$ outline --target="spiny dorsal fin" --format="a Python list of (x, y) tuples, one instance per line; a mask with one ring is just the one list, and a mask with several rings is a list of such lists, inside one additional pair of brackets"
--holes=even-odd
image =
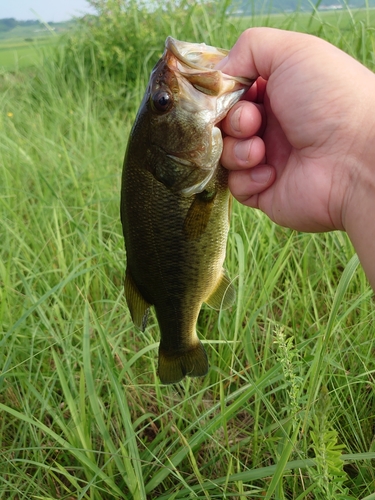
[(235, 302), (236, 296), (236, 292), (228, 277), (224, 274), (224, 270), (222, 275), (215, 290), (205, 301), (208, 305), (215, 309), (224, 309), (228, 308)]
[(125, 295), (128, 306), (131, 314), (132, 320), (136, 327), (144, 331), (146, 327), (147, 323), (148, 316), (150, 304), (146, 301), (143, 298), (134, 282), (134, 281), (128, 269), (127, 268), (125, 279)]

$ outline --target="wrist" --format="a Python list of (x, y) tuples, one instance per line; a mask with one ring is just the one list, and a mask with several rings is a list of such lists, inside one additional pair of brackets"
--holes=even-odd
[(375, 289), (375, 119), (371, 116), (370, 121), (364, 121), (366, 131), (362, 130), (359, 132), (362, 136), (362, 145), (360, 145), (360, 154), (356, 157), (356, 162), (349, 177), (349, 184), (343, 204), (342, 217), (342, 223), (357, 253), (366, 274), (374, 291)]

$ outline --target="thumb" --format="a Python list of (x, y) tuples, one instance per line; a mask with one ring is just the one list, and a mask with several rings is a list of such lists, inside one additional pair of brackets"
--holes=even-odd
[(255, 79), (260, 76), (266, 80), (294, 53), (303, 47), (311, 44), (311, 40), (317, 38), (309, 35), (294, 32), (271, 28), (250, 28), (242, 33), (226, 57), (216, 65), (216, 68), (229, 75), (245, 77), (251, 79)]

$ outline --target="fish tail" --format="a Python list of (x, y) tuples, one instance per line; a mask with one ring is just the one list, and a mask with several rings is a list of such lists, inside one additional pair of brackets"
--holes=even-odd
[(194, 377), (206, 376), (209, 367), (207, 355), (202, 343), (199, 340), (196, 344), (182, 352), (169, 352), (160, 345), (159, 352), (158, 374), (162, 384), (172, 384), (181, 381), (185, 376)]

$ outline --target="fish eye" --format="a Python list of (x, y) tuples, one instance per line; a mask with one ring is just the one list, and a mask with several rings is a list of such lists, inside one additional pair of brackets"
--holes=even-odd
[(164, 90), (160, 90), (151, 96), (153, 106), (156, 110), (160, 112), (164, 112), (168, 111), (171, 107), (173, 103), (173, 99), (171, 94), (168, 92)]

